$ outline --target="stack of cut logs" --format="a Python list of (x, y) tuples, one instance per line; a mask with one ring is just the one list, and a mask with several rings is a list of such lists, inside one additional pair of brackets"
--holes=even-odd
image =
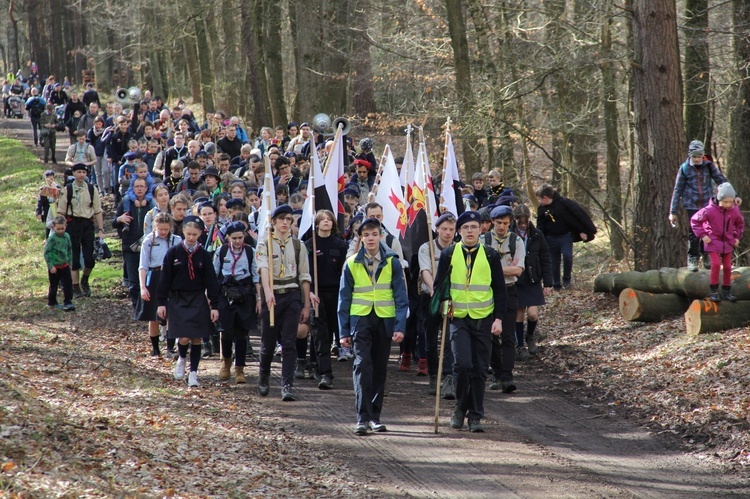
[(739, 267), (733, 270), (731, 292), (739, 299), (735, 304), (724, 301), (717, 303), (704, 299), (709, 293), (709, 272), (705, 270), (691, 272), (685, 268), (665, 268), (643, 272), (630, 271), (622, 273), (607, 273), (598, 275), (595, 279), (594, 292), (609, 292), (619, 297), (619, 306), (622, 316), (629, 321), (657, 322), (667, 318), (684, 314), (687, 332), (692, 335), (726, 330), (750, 324), (750, 267)]

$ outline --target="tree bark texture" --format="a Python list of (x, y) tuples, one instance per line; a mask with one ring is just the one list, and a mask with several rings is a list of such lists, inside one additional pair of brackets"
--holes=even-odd
[(248, 70), (247, 79), (250, 84), (250, 91), (253, 103), (253, 123), (256, 127), (268, 123), (269, 109), (268, 96), (264, 70), (262, 68), (263, 55), (262, 47), (258, 44), (262, 39), (262, 24), (258, 20), (263, 16), (257, 11), (260, 7), (259, 0), (241, 0), (240, 9), (242, 23), (243, 45), (248, 64)]
[(281, 16), (279, 16), (277, 3), (270, 0), (262, 0), (263, 24), (264, 43), (263, 47), (265, 58), (264, 63), (268, 94), (272, 119), (272, 123), (265, 123), (264, 125), (283, 124), (287, 123), (287, 117), (285, 105), (283, 67), (282, 63), (281, 30)]
[(709, 25), (708, 8), (708, 0), (685, 0), (685, 25), (684, 29), (685, 41), (684, 68), (685, 110), (684, 114), (686, 137), (687, 141), (700, 140), (704, 142), (706, 153), (710, 154), (711, 138), (708, 132), (712, 129), (708, 124), (709, 114), (707, 110), (710, 104), (710, 68), (708, 34)]
[(667, 222), (676, 169), (686, 151), (684, 128), (682, 117), (682, 93), (676, 18), (676, 6), (674, 0), (634, 0), (633, 5), (633, 51), (634, 59), (633, 66), (636, 162), (639, 177), (638, 182), (634, 229), (635, 266), (638, 271), (674, 265), (684, 260), (685, 250), (684, 234), (673, 230)]
[[(453, 54), (456, 93), (458, 102), (459, 124), (462, 118), (468, 116), (474, 111), (475, 103), (472, 90), (472, 83), (471, 68), (465, 18), (460, 0), (445, 0), (448, 24)], [(475, 149), (479, 139), (475, 134), (466, 130), (460, 133), (466, 178), (471, 178), (472, 174), (481, 170), (481, 165)]]
[[(672, 293), (692, 299), (699, 299), (708, 295), (710, 291), (709, 282), (709, 271), (703, 270), (692, 272), (684, 268), (664, 268), (657, 270), (650, 270), (645, 272), (631, 271), (620, 273), (606, 273), (597, 275), (594, 282), (594, 292), (608, 292), (618, 297), (625, 288), (657, 294), (664, 293)], [(750, 267), (736, 267), (732, 273), (732, 293), (741, 300), (750, 300)]]

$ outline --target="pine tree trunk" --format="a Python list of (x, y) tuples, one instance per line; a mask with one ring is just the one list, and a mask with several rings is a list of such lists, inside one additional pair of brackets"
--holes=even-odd
[(270, 0), (262, 0), (263, 8), (263, 32), (265, 41), (263, 47), (265, 58), (265, 71), (272, 122), (263, 124), (267, 126), (275, 124), (287, 123), (287, 117), (284, 97), (283, 59), (281, 33), (281, 16), (279, 16), (277, 3)]
[(194, 22), (195, 35), (198, 57), (201, 101), (204, 114), (208, 111), (212, 111), (215, 109), (213, 95), (213, 72), (211, 62), (211, 52), (206, 32), (206, 25), (204, 19), (196, 18)]
[(253, 119), (255, 127), (267, 125), (270, 113), (270, 105), (268, 101), (268, 93), (265, 76), (262, 42), (262, 23), (258, 20), (262, 19), (262, 12), (260, 0), (241, 0), (240, 8), (242, 23), (243, 45), (248, 63), (248, 73), (247, 78), (250, 83), (250, 88), (253, 105)]
[[(48, 49), (45, 38), (47, 18), (44, 15), (44, 2), (41, 0), (26, 0), (25, 4), (26, 10), (26, 16), (28, 20), (29, 26), (34, 26), (34, 29), (29, 30), (29, 40), (31, 59), (36, 62), (42, 74), (50, 74), (51, 70), (50, 61), (48, 54)], [(20, 55), (18, 52), (18, 47), (16, 44), (16, 65), (20, 68)], [(17, 8), (14, 18), (18, 16)], [(44, 85), (44, 82), (39, 83)]]
[[(453, 56), (456, 92), (458, 104), (458, 120), (459, 124), (464, 118), (468, 118), (474, 111), (475, 103), (472, 88), (471, 62), (469, 54), (469, 48), (466, 30), (466, 24), (460, 0), (445, 0)], [(465, 178), (471, 178), (474, 172), (482, 171), (479, 157), (474, 148), (478, 142), (478, 137), (467, 129), (461, 130), (460, 141), (463, 156), (465, 171)]]
[(185, 36), (183, 39), (183, 46), (186, 57), (185, 57), (189, 78), (191, 96), (194, 103), (198, 103), (202, 102), (200, 71), (198, 57), (196, 38), (192, 36)]
[[(733, 43), (736, 72), (736, 89), (734, 100), (734, 107), (731, 117), (731, 132), (726, 175), (734, 186), (750, 186), (750, 172), (747, 167), (750, 163), (750, 100), (750, 28), (750, 0), (734, 0), (733, 5)], [(739, 264), (750, 264), (750, 258), (745, 254), (750, 245), (750, 220), (746, 220), (744, 234), (739, 247), (739, 254), (745, 253)]]
[(708, 0), (685, 0), (685, 25), (684, 29), (685, 39), (684, 70), (685, 106), (685, 128), (687, 141), (700, 140), (704, 142), (706, 153), (710, 155), (711, 137), (707, 134), (710, 129), (707, 125), (708, 119), (707, 109), (709, 105), (710, 71), (708, 32)]
[(634, 61), (633, 66), (636, 160), (639, 175), (634, 230), (635, 267), (638, 271), (668, 266), (677, 266), (684, 258), (685, 252), (684, 235), (678, 231), (673, 230), (667, 222), (673, 185), (676, 158), (681, 158), (685, 152), (681, 80), (677, 34), (676, 9), (674, 0), (634, 0), (633, 5), (633, 25)]
[(352, 103), (355, 113), (363, 117), (377, 111), (372, 80), (372, 65), (370, 51), (370, 43), (365, 39), (369, 25), (369, 4), (360, 0), (350, 0), (350, 25), (355, 26), (356, 30), (352, 40), (351, 85)]
[(620, 170), (620, 151), (618, 125), (619, 119), (617, 108), (617, 98), (616, 75), (614, 65), (614, 58), (611, 47), (612, 41), (610, 28), (611, 18), (604, 18), (602, 25), (601, 41), (602, 61), (601, 65), (602, 81), (603, 113), (606, 143), (606, 188), (607, 194), (605, 205), (610, 217), (606, 219), (609, 226), (611, 256), (616, 260), (622, 260), (624, 256), (624, 243), (622, 235), (618, 229), (614, 227), (614, 223), (622, 225), (622, 200)]

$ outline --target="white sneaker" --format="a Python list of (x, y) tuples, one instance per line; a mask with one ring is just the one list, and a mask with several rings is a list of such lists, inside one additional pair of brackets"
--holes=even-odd
[(198, 387), (199, 385), (198, 381), (197, 372), (195, 371), (190, 371), (188, 379), (188, 387)]
[(351, 349), (347, 347), (340, 347), (337, 361), (340, 362), (345, 362), (351, 358), (352, 358)]
[(179, 357), (174, 370), (174, 376), (175, 380), (179, 381), (183, 380), (185, 375), (186, 369), (186, 358)]
[(161, 342), (165, 342), (167, 338), (167, 326), (165, 325), (161, 325), (159, 326), (160, 340)]

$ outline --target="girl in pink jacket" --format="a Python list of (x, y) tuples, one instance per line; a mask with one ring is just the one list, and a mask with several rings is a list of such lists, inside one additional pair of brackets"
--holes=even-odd
[[(734, 247), (740, 242), (744, 229), (744, 221), (741, 213), (735, 202), (736, 193), (731, 184), (726, 182), (719, 185), (717, 196), (711, 199), (708, 206), (698, 211), (691, 219), (691, 227), (695, 235), (703, 240), (705, 250), (709, 255), (711, 261), (710, 280), (710, 293), (706, 299), (719, 303), (722, 299), (733, 302), (738, 299), (730, 293), (731, 284), (732, 256)], [(718, 292), (720, 266), (723, 266), (722, 293)]]

